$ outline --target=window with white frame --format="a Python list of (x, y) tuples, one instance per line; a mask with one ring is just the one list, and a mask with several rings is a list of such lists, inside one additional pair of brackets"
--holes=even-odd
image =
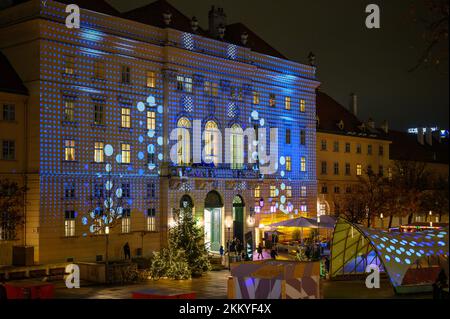
[(306, 112), (306, 101), (304, 99), (300, 99), (300, 112)]
[(260, 192), (261, 190), (260, 185), (256, 185), (254, 189), (254, 198), (260, 198), (261, 196), (261, 192)]
[(146, 86), (149, 88), (155, 88), (156, 86), (156, 72), (152, 71), (147, 71), (146, 74)]
[(104, 162), (104, 143), (102, 142), (95, 142), (94, 145), (94, 162), (100, 163)]
[(3, 104), (2, 115), (2, 120), (5, 121), (15, 121), (15, 105), (13, 104)]
[(122, 107), (121, 110), (121, 127), (126, 128), (130, 128), (131, 126), (131, 109), (126, 107)]
[(189, 119), (185, 117), (183, 117), (178, 120), (177, 125), (177, 141), (178, 139), (177, 148), (177, 165), (190, 165), (190, 133), (189, 129), (191, 128), (191, 123)]
[(150, 130), (155, 130), (156, 128), (156, 112), (152, 111), (147, 111), (147, 129)]
[(301, 195), (302, 197), (306, 197), (307, 195), (307, 187), (305, 186), (301, 186)]
[(75, 59), (74, 56), (65, 56), (64, 59), (64, 73), (69, 75), (73, 75), (75, 73), (75, 69), (74, 67), (75, 63)]
[(74, 120), (74, 103), (73, 99), (68, 98), (64, 98), (64, 121), (71, 122), (75, 121)]
[(276, 186), (272, 185), (270, 185), (270, 197), (277, 197), (277, 191)]
[(131, 229), (131, 210), (128, 208), (124, 208), (126, 209), (123, 209), (121, 221), (122, 227), (122, 233), (130, 233)]
[(147, 183), (147, 198), (154, 199), (156, 196), (156, 184), (154, 183)]
[(243, 130), (239, 124), (234, 124), (231, 128), (230, 148), (231, 152), (231, 169), (242, 169), (244, 162), (244, 141)]
[(285, 99), (285, 108), (286, 110), (290, 110), (291, 108), (291, 98), (290, 96), (286, 96)]
[(66, 210), (65, 213), (64, 225), (65, 233), (65, 237), (68, 237), (75, 236), (75, 211), (71, 210)]
[(287, 198), (291, 198), (292, 196), (292, 187), (293, 186), (287, 185), (285, 189), (286, 195)]
[(67, 161), (75, 161), (76, 157), (74, 156), (76, 155), (75, 150), (75, 140), (67, 139), (64, 142), (64, 160)]
[(302, 156), (300, 159), (300, 170), (301, 172), (305, 172), (306, 170), (306, 157)]
[(128, 164), (131, 162), (131, 145), (127, 143), (121, 143), (121, 163)]
[(252, 95), (253, 97), (252, 101), (254, 105), (258, 105), (260, 102), (260, 93), (257, 91), (253, 91)]
[(285, 161), (286, 161), (285, 163), (286, 167), (286, 171), (291, 171), (292, 167), (292, 163), (291, 156), (286, 156)]
[(177, 88), (178, 90), (190, 93), (192, 92), (192, 78), (179, 75), (177, 77)]
[(218, 146), (219, 139), (219, 135), (218, 126), (216, 122), (212, 121), (208, 121), (205, 125), (205, 130), (204, 134), (205, 138), (205, 160), (209, 162), (209, 163), (213, 163), (217, 164), (219, 156), (218, 151), (219, 153), (219, 144)]

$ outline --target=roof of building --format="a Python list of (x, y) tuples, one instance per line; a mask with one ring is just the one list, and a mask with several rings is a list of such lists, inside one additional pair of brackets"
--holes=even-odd
[(10, 93), (23, 94), (28, 95), (28, 90), (24, 85), (21, 79), (12, 66), (6, 57), (0, 51), (0, 92), (6, 92)]
[(388, 138), (393, 142), (390, 145), (390, 158), (396, 160), (412, 160), (424, 162), (444, 163), (448, 164), (449, 158), (448, 143), (448, 139), (441, 139), (434, 134), (432, 138), (432, 145), (427, 144), (425, 135), (423, 144), (419, 143), (417, 134), (412, 134), (394, 130), (389, 130)]
[[(193, 33), (191, 25), (191, 19), (182, 13), (168, 2), (167, 0), (158, 0), (146, 5), (123, 13), (121, 17), (128, 19), (162, 28), (166, 27), (170, 27), (177, 30), (186, 32)], [(225, 32), (224, 41), (232, 43), (240, 46), (244, 46), (241, 41), (241, 34), (247, 31), (248, 37), (248, 41), (245, 46), (257, 52), (276, 57), (286, 59), (286, 57), (266, 42), (242, 23), (233, 23), (225, 26)], [(208, 30), (204, 29), (199, 26), (196, 33), (202, 36), (213, 38), (211, 34), (209, 34)], [(166, 25), (163, 19), (163, 13), (167, 12), (172, 13), (170, 25)]]
[(386, 138), (386, 134), (380, 129), (376, 128), (372, 128), (358, 119), (349, 109), (343, 106), (331, 97), (325, 93), (317, 90), (316, 102), (317, 116), (317, 131), (328, 132), (338, 134), (353, 135), (361, 137), (376, 138)]

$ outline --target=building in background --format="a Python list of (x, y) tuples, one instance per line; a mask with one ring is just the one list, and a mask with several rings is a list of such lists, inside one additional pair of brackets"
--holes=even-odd
[[(24, 151), (16, 150), (16, 161), (2, 166), (2, 173), (25, 176), (32, 175), (26, 182), (29, 192), (26, 209), (27, 223), (21, 244), (33, 246), (35, 263), (102, 260), (105, 252), (103, 236), (92, 229), (91, 220), (102, 208), (108, 173), (120, 187), (123, 202), (121, 223), (111, 230), (109, 258), (121, 258), (124, 243), (129, 242), (133, 255), (147, 255), (165, 245), (168, 226), (175, 210), (191, 207), (205, 229), (205, 240), (214, 252), (235, 236), (253, 245), (261, 239), (263, 226), (294, 215), (316, 216), (316, 89), (319, 84), (315, 74), (315, 67), (290, 61), (242, 24), (227, 25), (224, 9), (213, 7), (209, 13), (209, 29), (200, 28), (195, 17), (189, 19), (164, 0), (121, 14), (102, 0), (78, 1), (81, 7), (81, 29), (67, 28), (65, 7), (70, 1), (47, 1), (30, 0), (0, 11), (0, 49), (20, 76), (29, 94), (26, 111), (17, 111), (21, 118), (13, 125)], [(267, 165), (249, 151), (243, 131), (247, 129), (278, 128), (276, 173), (262, 174), (261, 166)], [(205, 135), (201, 143), (175, 143), (194, 139), (198, 126)], [(198, 162), (194, 154), (202, 149), (212, 163)], [(230, 145), (227, 149), (224, 131), (231, 128)], [(219, 163), (219, 158), (230, 154), (231, 163)], [(257, 163), (247, 163), (249, 154)], [(22, 99), (17, 108), (25, 110)], [(218, 139), (217, 130), (223, 134), (222, 139)], [(265, 139), (269, 146), (268, 131)]]
[(370, 119), (365, 122), (358, 119), (357, 114), (357, 96), (352, 93), (349, 109), (343, 106), (325, 93), (318, 91), (317, 98), (317, 135), (316, 139), (318, 191), (317, 209), (320, 214), (335, 214), (335, 205), (340, 195), (352, 192), (353, 186), (360, 182), (360, 177), (367, 176), (368, 170), (386, 177), (389, 172), (390, 160), (389, 158), (390, 143), (387, 123), (383, 123), (382, 128), (376, 127), (375, 122)]

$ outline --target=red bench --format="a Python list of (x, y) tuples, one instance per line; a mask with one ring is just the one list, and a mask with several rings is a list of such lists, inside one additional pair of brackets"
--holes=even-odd
[(54, 285), (49, 283), (41, 282), (13, 282), (11, 283), (7, 283), (4, 285), (6, 290), (6, 294), (8, 299), (50, 299), (54, 297)]

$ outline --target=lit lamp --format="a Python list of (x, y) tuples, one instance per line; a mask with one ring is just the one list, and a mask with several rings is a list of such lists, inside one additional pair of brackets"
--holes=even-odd
[(429, 213), (430, 219), (430, 227), (433, 227), (432, 216), (432, 212), (430, 209)]
[(109, 226), (106, 226), (105, 229), (105, 234), (109, 234)]
[(380, 213), (381, 224), (381, 228), (385, 227), (384, 226), (383, 223), (383, 216), (384, 218), (383, 213)]
[(227, 248), (228, 254), (228, 260), (229, 270), (231, 269), (230, 266), (230, 249), (231, 233), (231, 229), (233, 222), (232, 218), (231, 216), (227, 216), (225, 219), (225, 227), (227, 228), (228, 232)]

